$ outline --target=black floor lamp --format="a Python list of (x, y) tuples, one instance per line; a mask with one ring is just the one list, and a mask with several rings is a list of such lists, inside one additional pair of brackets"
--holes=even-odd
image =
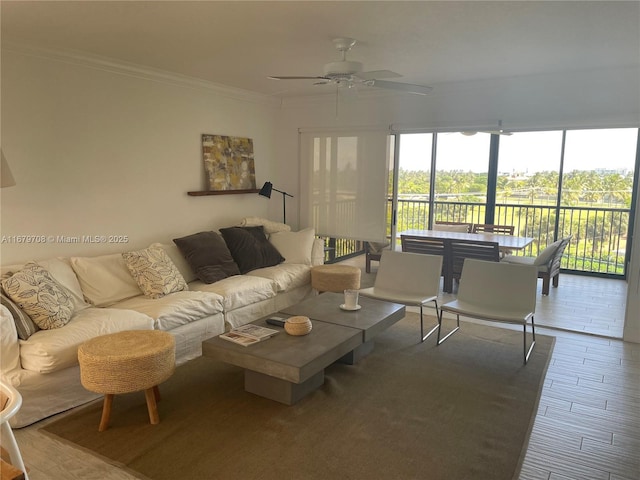
[(271, 197), (272, 190), (281, 193), (283, 196), (283, 223), (287, 224), (286, 223), (286, 196), (293, 198), (293, 195), (287, 194), (289, 193), (273, 188), (272, 182), (265, 182), (263, 186), (259, 192), (259, 195), (264, 196), (268, 198), (272, 198)]

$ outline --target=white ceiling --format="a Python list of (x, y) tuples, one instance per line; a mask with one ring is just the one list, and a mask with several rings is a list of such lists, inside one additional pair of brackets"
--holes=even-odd
[(5, 1), (1, 2), (1, 42), (80, 52), (163, 70), (263, 94), (286, 96), (325, 93), (330, 86), (312, 86), (312, 81), (279, 81), (267, 79), (268, 75), (321, 75), (323, 64), (340, 59), (331, 41), (335, 36), (355, 37), (359, 42), (347, 58), (363, 62), (365, 70), (388, 69), (404, 75), (396, 81), (436, 86), (443, 83), (519, 76), (634, 67), (640, 65), (640, 2), (588, 1), (510, 1), (506, 2), (460, 1), (435, 2), (431, 1), (248, 2), (188, 1), (43, 1)]

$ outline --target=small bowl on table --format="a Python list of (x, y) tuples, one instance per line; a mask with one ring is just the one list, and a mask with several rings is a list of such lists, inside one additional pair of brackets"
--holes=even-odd
[(304, 316), (294, 316), (287, 319), (284, 326), (285, 331), (290, 335), (296, 336), (300, 336), (308, 334), (312, 329), (312, 325), (311, 321), (308, 317)]

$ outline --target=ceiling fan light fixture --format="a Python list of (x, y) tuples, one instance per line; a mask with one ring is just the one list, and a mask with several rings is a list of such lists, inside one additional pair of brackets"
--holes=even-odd
[(331, 75), (335, 76), (340, 75), (351, 75), (356, 74), (362, 71), (363, 67), (362, 62), (343, 60), (345, 61), (331, 62), (324, 65), (324, 75)]

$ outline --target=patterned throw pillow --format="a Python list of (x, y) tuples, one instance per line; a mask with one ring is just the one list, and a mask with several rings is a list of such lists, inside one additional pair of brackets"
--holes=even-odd
[(3, 292), (0, 293), (0, 303), (5, 306), (14, 319), (18, 336), (21, 340), (27, 340), (32, 335), (37, 332), (39, 328), (28, 315)]
[(161, 247), (156, 245), (153, 245), (145, 249), (137, 251), (124, 253), (122, 255), (129, 271), (144, 294), (151, 298), (160, 298), (170, 293), (186, 290), (188, 290), (187, 284), (175, 265)]
[(46, 269), (33, 262), (29, 262), (19, 271), (7, 279), (2, 281), (2, 287), (11, 300), (17, 304), (41, 329), (50, 329), (62, 327), (68, 323), (74, 311), (74, 304), (71, 296), (50, 274)]

